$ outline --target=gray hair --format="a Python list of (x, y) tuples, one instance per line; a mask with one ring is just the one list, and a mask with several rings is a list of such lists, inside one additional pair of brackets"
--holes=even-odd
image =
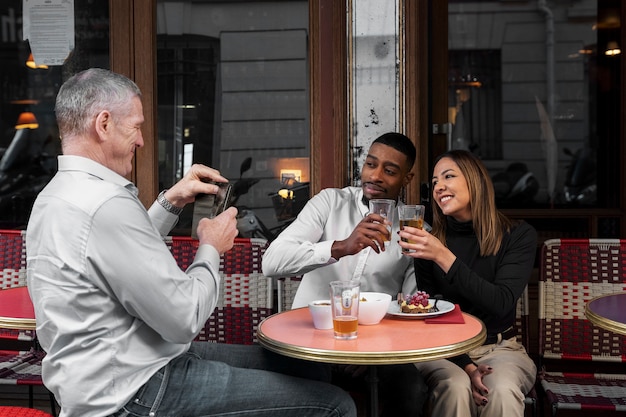
[(86, 134), (94, 118), (103, 110), (107, 110), (114, 114), (124, 113), (129, 109), (131, 98), (136, 97), (141, 97), (141, 91), (133, 81), (124, 76), (105, 69), (97, 68), (91, 68), (78, 73), (71, 77), (62, 85), (56, 97), (55, 112), (61, 138)]

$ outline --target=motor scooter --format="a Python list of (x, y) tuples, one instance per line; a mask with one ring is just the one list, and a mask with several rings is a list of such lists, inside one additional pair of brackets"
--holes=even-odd
[(519, 162), (514, 162), (509, 165), (504, 172), (497, 173), (492, 177), (492, 181), (494, 188), (496, 202), (499, 207), (516, 207), (528, 205), (534, 203), (534, 198), (540, 188), (540, 184), (532, 172), (528, 170), (526, 164)]
[(597, 165), (596, 152), (591, 148), (586, 146), (573, 152), (568, 148), (564, 148), (564, 153), (571, 158), (570, 162), (567, 168), (563, 191), (563, 197), (566, 203), (572, 204), (591, 205), (597, 203)]
[[(213, 217), (222, 209), (229, 207), (236, 207), (238, 212), (236, 217), (238, 233), (238, 237), (249, 238), (261, 238), (271, 241), (275, 239), (281, 231), (285, 228), (295, 219), (295, 215), (286, 221), (278, 217), (279, 223), (276, 227), (268, 228), (252, 209), (239, 203), (241, 197), (248, 193), (254, 185), (258, 183), (260, 179), (244, 177), (244, 174), (251, 169), (252, 158), (248, 157), (241, 162), (240, 169), (240, 174), (238, 179), (230, 184), (227, 191), (223, 193), (223, 202), (214, 195), (208, 195), (197, 198), (194, 207), (192, 226), (192, 237), (197, 227), (198, 221), (203, 217)], [(306, 193), (308, 198), (308, 182)], [(272, 192), (270, 196), (275, 195)]]
[(273, 241), (278, 235), (290, 222), (283, 222), (273, 229), (266, 226), (253, 210), (246, 206), (238, 205), (239, 198), (248, 193), (253, 186), (259, 182), (259, 179), (249, 178), (244, 178), (244, 174), (251, 168), (252, 158), (249, 157), (243, 160), (240, 169), (240, 178), (234, 182), (232, 190), (232, 198), (230, 204), (238, 209), (237, 220), (237, 228), (239, 232), (239, 237), (255, 238), (263, 238), (269, 241)]

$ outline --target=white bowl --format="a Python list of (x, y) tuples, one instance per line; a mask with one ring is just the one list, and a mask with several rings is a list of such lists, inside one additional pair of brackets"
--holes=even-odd
[(330, 300), (316, 300), (309, 303), (309, 310), (313, 320), (314, 327), (318, 329), (332, 329), (333, 327), (332, 313), (331, 308), (331, 304)]
[(358, 323), (364, 325), (371, 325), (378, 324), (386, 314), (388, 310), (392, 297), (388, 294), (376, 292), (361, 292), (360, 297), (358, 319)]

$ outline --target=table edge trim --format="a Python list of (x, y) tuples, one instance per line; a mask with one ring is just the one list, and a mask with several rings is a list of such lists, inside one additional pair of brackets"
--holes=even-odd
[(36, 330), (36, 325), (35, 320), (26, 318), (20, 318), (0, 317), (0, 328), (8, 329), (27, 330)]
[(257, 336), (259, 344), (275, 353), (294, 358), (326, 363), (345, 364), (375, 365), (398, 364), (427, 361), (447, 358), (463, 354), (483, 345), (487, 335), (484, 323), (480, 319), (481, 330), (475, 337), (453, 345), (447, 345), (442, 347), (416, 350), (410, 350), (403, 352), (392, 351), (376, 352), (361, 352), (348, 351), (344, 352), (316, 349), (292, 345), (275, 341), (264, 335), (259, 325)]
[(626, 326), (623, 324), (599, 315), (589, 309), (589, 305), (591, 302), (603, 297), (605, 295), (594, 298), (590, 300), (585, 304), (585, 308), (584, 313), (587, 318), (592, 324), (601, 328), (608, 331), (621, 335), (626, 335)]

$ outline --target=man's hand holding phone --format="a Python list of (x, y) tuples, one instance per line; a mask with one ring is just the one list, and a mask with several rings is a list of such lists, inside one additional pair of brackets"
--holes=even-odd
[(232, 200), (232, 185), (228, 183), (213, 183), (219, 187), (215, 194), (200, 194), (196, 196), (194, 207), (194, 217), (198, 216), (201, 217), (213, 218), (215, 217), (230, 207)]
[(194, 202), (197, 197), (202, 194), (215, 194), (218, 190), (218, 184), (228, 184), (228, 180), (220, 174), (218, 170), (209, 167), (201, 164), (193, 164), (183, 178), (166, 191), (165, 198), (173, 205), (180, 208), (184, 207), (188, 203)]
[(237, 208), (231, 207), (211, 219), (205, 217), (199, 220), (197, 228), (193, 228), (197, 232), (197, 236), (200, 244), (209, 244), (215, 248), (220, 255), (231, 249), (234, 243), (234, 239), (238, 234), (236, 217), (237, 213)]
[(232, 202), (232, 185), (226, 182), (218, 183), (212, 183), (218, 186), (218, 191), (214, 194), (201, 194), (196, 197), (194, 207), (192, 226), (192, 237), (198, 237), (198, 233), (197, 228), (201, 220), (205, 218), (214, 219), (230, 207)]
[[(194, 209), (194, 225), (192, 231), (195, 231), (201, 244), (209, 244), (216, 248), (220, 255), (232, 248), (234, 240), (238, 233), (236, 217), (237, 213), (237, 208), (230, 207), (231, 201), (232, 185), (228, 183), (217, 183), (219, 188), (215, 195), (208, 194), (200, 195), (196, 198)], [(195, 225), (197, 221), (197, 228)]]

